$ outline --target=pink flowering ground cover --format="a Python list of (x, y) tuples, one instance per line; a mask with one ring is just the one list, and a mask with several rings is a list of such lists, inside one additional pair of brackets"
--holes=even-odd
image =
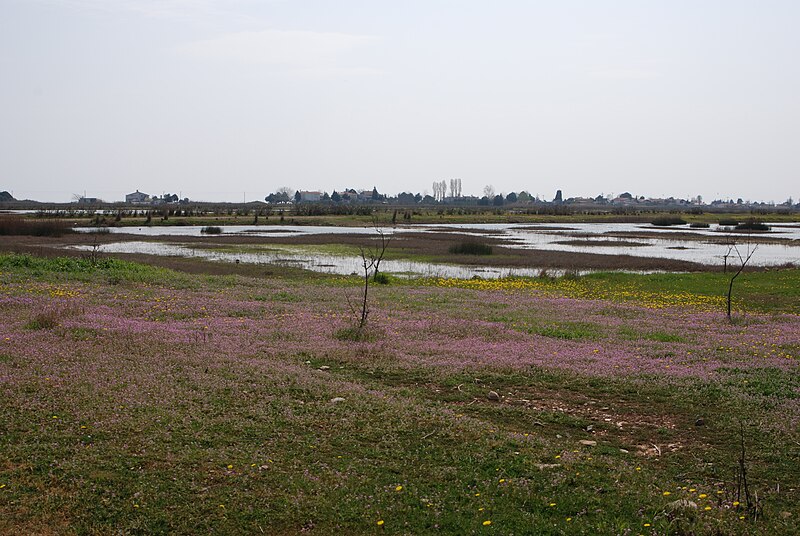
[[(251, 279), (181, 275), (118, 265), (73, 274), (5, 268), (0, 275), (0, 533), (320, 533), (480, 533), (492, 530), (502, 534), (655, 533), (684, 530), (699, 533), (789, 533), (800, 513), (797, 509), (800, 317), (786, 312), (740, 312), (731, 323), (720, 310), (688, 303), (654, 307), (646, 300), (595, 299), (534, 289), (470, 288), (411, 282), (373, 287), (368, 336), (358, 342), (339, 335), (355, 321), (345, 295), (357, 296), (359, 280), (336, 277)], [(742, 435), (746, 440), (752, 487), (759, 489), (760, 503), (748, 510), (735, 474)], [(676, 513), (667, 505), (678, 498), (693, 502), (691, 513)]]

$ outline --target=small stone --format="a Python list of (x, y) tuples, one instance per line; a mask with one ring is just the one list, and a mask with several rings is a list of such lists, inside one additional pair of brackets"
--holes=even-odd
[(487, 399), (493, 401), (500, 401), (501, 397), (500, 396), (497, 392), (493, 391), (489, 391), (487, 395)]
[(621, 448), (618, 450), (622, 453), (627, 454), (630, 452), (628, 450)]
[(551, 469), (560, 467), (560, 464), (535, 464), (536, 467), (541, 470)]
[(695, 422), (695, 426), (704, 426), (705, 424), (705, 420), (702, 418), (698, 418)]
[(593, 425), (589, 425), (584, 429), (588, 432), (592, 432), (594, 429)]
[(784, 511), (780, 514), (782, 519), (787, 519), (793, 516), (792, 512)]
[(330, 400), (331, 403), (336, 404), (340, 403), (345, 401), (346, 399), (342, 397), (335, 397)]
[(330, 370), (330, 366), (324, 365), (319, 367), (319, 370), (324, 371)]
[(592, 440), (580, 440), (579, 442), (581, 445), (594, 447), (595, 446), (597, 445), (597, 442)]

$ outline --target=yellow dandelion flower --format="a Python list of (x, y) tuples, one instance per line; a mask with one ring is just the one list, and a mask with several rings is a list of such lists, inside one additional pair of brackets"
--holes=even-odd
[(706, 511), (710, 511), (712, 508), (711, 506), (707, 506), (703, 509)]
[(549, 503), (550, 508), (551, 507), (555, 507), (557, 503)]
[(384, 520), (379, 520), (375, 523), (379, 526), (383, 526), (384, 524)]
[(643, 526), (645, 527), (649, 527), (652, 525), (649, 523), (644, 523)]
[(229, 464), (228, 466), (227, 464), (227, 469), (233, 469), (233, 465)]
[(669, 491), (664, 491), (663, 494), (663, 496), (667, 496), (671, 495), (671, 492)]
[(567, 517), (566, 520), (566, 522), (571, 522), (572, 520), (572, 518), (571, 517)]
[(505, 479), (503, 478), (502, 477), (499, 481), (499, 483), (501, 483), (505, 482)]
[(739, 506), (740, 504), (740, 502), (739, 501), (735, 501), (731, 504), (735, 507)]
[(482, 523), (483, 525), (484, 526), (488, 526), (492, 524), (491, 520), (486, 520)]
[(703, 493), (701, 493), (700, 495), (699, 493), (699, 498), (701, 498), (702, 499), (707, 497), (707, 494)]
[(395, 491), (399, 491), (398, 492), (403, 490), (403, 486), (402, 485), (398, 485), (397, 487), (396, 485)]

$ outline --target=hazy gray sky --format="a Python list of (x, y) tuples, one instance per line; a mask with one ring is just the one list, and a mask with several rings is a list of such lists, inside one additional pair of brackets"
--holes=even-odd
[(630, 193), (638, 195), (730, 197), (781, 202), (800, 195), (800, 4), (797, 0), (629, 0), (490, 0), (0, 0), (0, 187), (20, 198), (67, 201), (75, 192), (114, 201), (137, 189), (154, 195), (172, 191), (199, 200), (258, 200), (279, 187), (326, 190), (376, 187), (386, 193), (430, 191), (433, 180), (461, 178), (464, 193), (479, 194), (487, 183), (500, 192), (525, 190), (551, 199), (558, 188), (567, 196)]

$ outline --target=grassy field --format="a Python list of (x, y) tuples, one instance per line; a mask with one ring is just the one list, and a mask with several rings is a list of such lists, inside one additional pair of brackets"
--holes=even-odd
[[(500, 280), (397, 280), (373, 287), (368, 338), (356, 343), (340, 335), (355, 322), (347, 302), (358, 297), (359, 279), (295, 271), (256, 276), (187, 273), (111, 259), (89, 260), (0, 255), (0, 533), (5, 534), (689, 534), (796, 534), (800, 516), (800, 376), (800, 270), (749, 272), (737, 280), (733, 323), (724, 317), (725, 274), (596, 274), (580, 278)], [(749, 504), (740, 476), (746, 467)]]

